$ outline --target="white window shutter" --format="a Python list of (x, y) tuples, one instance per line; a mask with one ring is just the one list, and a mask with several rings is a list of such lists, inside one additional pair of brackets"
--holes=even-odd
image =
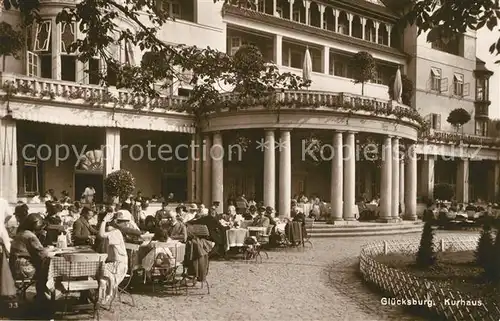
[[(51, 20), (46, 20), (36, 25), (36, 29), (34, 43), (34, 51), (48, 51), (50, 44), (51, 38), (52, 28)], [(45, 39), (40, 39), (39, 37), (45, 33), (47, 33), (47, 38)]]
[(437, 130), (441, 130), (441, 114), (437, 114), (437, 121), (436, 128)]
[(441, 80), (441, 92), (447, 92), (449, 88), (448, 87), (448, 78), (444, 78), (442, 79)]
[(463, 96), (466, 97), (470, 95), (470, 83), (465, 83), (464, 86), (463, 92)]
[(39, 59), (38, 55), (33, 52), (29, 51), (27, 51), (26, 58), (26, 73), (28, 77), (38, 77), (39, 75)]

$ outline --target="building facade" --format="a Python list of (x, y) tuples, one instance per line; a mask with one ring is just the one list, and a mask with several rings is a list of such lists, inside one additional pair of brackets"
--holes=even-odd
[[(311, 87), (303, 91), (284, 91), (275, 98), (285, 108), (272, 110), (257, 106), (224, 110), (209, 114), (204, 122), (196, 123), (193, 115), (175, 109), (186, 100), (190, 90), (188, 82), (179, 81), (159, 99), (139, 99), (125, 90), (99, 86), (95, 75), (104, 63), (97, 56), (84, 65), (65, 49), (80, 36), (76, 25), (56, 24), (55, 16), (69, 1), (44, 0), (40, 13), (44, 21), (36, 26), (22, 59), (7, 58), (1, 72), (1, 146), (0, 183), (2, 196), (13, 202), (50, 189), (69, 192), (76, 200), (87, 186), (95, 187), (99, 200), (104, 200), (102, 179), (112, 171), (123, 168), (132, 172), (143, 195), (174, 194), (179, 201), (220, 202), (224, 205), (227, 200), (243, 193), (278, 209), (281, 215), (289, 215), (292, 196), (303, 193), (317, 196), (331, 203), (334, 220), (354, 220), (357, 197), (381, 197), (381, 218), (390, 222), (399, 216), (401, 208), (411, 220), (416, 217), (417, 196), (431, 196), (434, 183), (446, 181), (455, 184), (457, 200), (468, 201), (472, 198), (497, 199), (499, 170), (498, 153), (488, 137), (488, 78), (491, 74), (475, 56), (475, 34), (466, 34), (444, 44), (429, 44), (410, 27), (403, 30), (396, 30), (397, 14), (379, 0), (325, 1), (291, 0), (257, 0), (255, 6), (214, 4), (212, 0), (162, 1), (175, 18), (165, 24), (159, 34), (167, 43), (208, 46), (233, 55), (242, 45), (253, 44), (259, 48), (265, 59), (277, 65), (281, 71), (301, 75), (306, 48), (310, 52), (312, 61)], [(361, 96), (361, 86), (353, 83), (349, 58), (359, 51), (368, 51), (376, 59), (377, 73), (375, 79), (365, 85)], [(414, 93), (410, 107), (389, 99), (388, 87), (398, 68), (412, 80)], [(459, 107), (471, 111), (472, 119), (459, 134), (445, 124), (449, 111)], [(143, 55), (138, 48), (118, 45), (109, 52), (123, 62), (138, 63)], [(357, 150), (367, 142), (376, 142), (383, 147), (378, 162), (358, 158)], [(419, 140), (419, 125), (416, 111), (432, 125), (424, 140)], [(21, 19), (16, 11), (2, 11), (0, 20), (15, 24)], [(453, 166), (441, 165), (442, 155), (460, 157)], [(450, 135), (466, 142), (459, 150), (445, 138)], [(491, 183), (487, 189), (475, 171), (477, 166)], [(203, 148), (179, 148), (175, 146), (190, 146), (194, 143)], [(407, 151), (405, 158), (399, 158), (400, 149)], [(167, 144), (176, 150), (161, 150)], [(316, 141), (316, 149), (309, 148)]]

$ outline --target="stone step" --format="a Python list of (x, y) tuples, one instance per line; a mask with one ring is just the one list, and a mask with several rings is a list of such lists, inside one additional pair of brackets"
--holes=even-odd
[(399, 226), (410, 227), (421, 226), (423, 222), (419, 221), (404, 221), (404, 223), (392, 223), (364, 222), (341, 225), (328, 224), (325, 222), (314, 222), (313, 229), (327, 229), (336, 228), (334, 229), (341, 228), (353, 228), (357, 229), (363, 227), (377, 228), (378, 227), (401, 227)]
[(322, 238), (350, 237), (371, 236), (385, 235), (408, 234), (420, 234), (422, 231), (421, 227), (420, 229), (416, 228), (417, 229), (405, 229), (401, 230), (397, 229), (391, 230), (375, 230), (365, 231), (337, 232), (333, 232), (319, 233), (311, 234), (311, 239)]
[(351, 233), (375, 231), (404, 231), (408, 230), (417, 229), (421, 230), (422, 226), (415, 225), (411, 226), (381, 226), (373, 227), (361, 226), (357, 228), (334, 227), (317, 229), (313, 227), (313, 228), (308, 231), (312, 234), (333, 233), (340, 233), (344, 232), (347, 233)]

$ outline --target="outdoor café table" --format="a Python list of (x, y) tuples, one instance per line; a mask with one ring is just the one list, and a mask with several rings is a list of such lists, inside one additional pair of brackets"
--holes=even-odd
[(267, 228), (265, 227), (260, 227), (252, 226), (247, 228), (249, 232), (249, 235), (252, 236), (261, 235), (265, 235), (267, 231)]
[(276, 226), (276, 230), (284, 233), (285, 232), (286, 224), (288, 223), (277, 223)]
[[(142, 264), (143, 260), (146, 256), (153, 248), (154, 244), (149, 241), (146, 241), (141, 244), (125, 243), (126, 247), (129, 257), (129, 267), (131, 271), (134, 271), (143, 268)], [(170, 241), (172, 242), (167, 242), (167, 246), (172, 253), (172, 254), (176, 253), (176, 249), (183, 251), (185, 248), (185, 244), (177, 241)], [(183, 255), (178, 254), (177, 260), (183, 260)]]
[[(45, 269), (47, 277), (47, 289), (51, 292), (53, 300), (55, 297), (55, 281), (59, 278), (69, 275), (70, 269), (70, 263), (62, 256), (65, 254), (92, 253), (97, 253), (88, 246), (78, 246), (76, 247), (70, 247), (62, 249), (56, 248), (52, 248), (48, 249), (49, 256), (47, 262), (46, 260)], [(82, 263), (74, 264), (72, 268), (75, 269), (86, 269), (85, 263), (83, 261)], [(88, 268), (89, 276), (95, 276), (95, 267), (93, 268)]]
[(242, 247), (244, 244), (245, 239), (246, 239), (249, 234), (249, 230), (248, 229), (238, 228), (232, 228), (227, 230), (226, 231), (226, 251), (227, 251), (232, 247)]

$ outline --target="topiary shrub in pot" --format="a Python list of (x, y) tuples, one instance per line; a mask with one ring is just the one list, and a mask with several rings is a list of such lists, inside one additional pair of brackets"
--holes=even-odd
[(128, 171), (124, 169), (121, 169), (111, 173), (105, 178), (104, 183), (105, 191), (106, 195), (112, 199), (113, 199), (115, 203), (117, 198), (121, 202), (125, 201), (135, 189), (135, 179), (132, 174)]
[(434, 199), (440, 200), (443, 201), (451, 201), (453, 198), (455, 194), (455, 189), (454, 185), (445, 183), (439, 183), (441, 184), (436, 184), (434, 187)]

